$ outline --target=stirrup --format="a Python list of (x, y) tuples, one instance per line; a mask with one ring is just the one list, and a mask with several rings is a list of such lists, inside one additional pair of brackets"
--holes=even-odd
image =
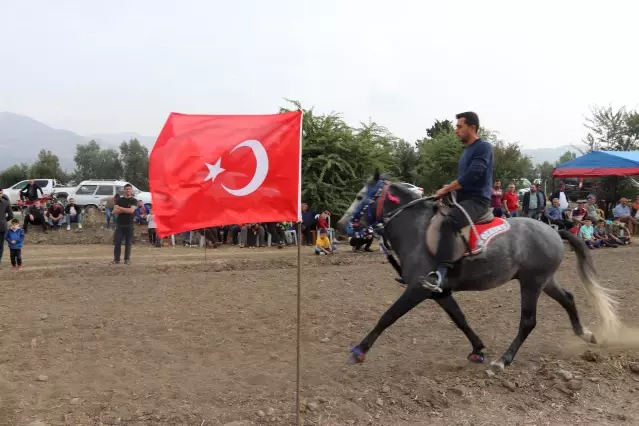
[[(444, 291), (441, 289), (442, 281), (442, 277), (439, 271), (431, 271), (427, 276), (421, 283), (424, 288), (429, 290), (433, 292), (441, 293)], [(436, 284), (432, 284), (427, 279), (431, 277), (436, 278)]]

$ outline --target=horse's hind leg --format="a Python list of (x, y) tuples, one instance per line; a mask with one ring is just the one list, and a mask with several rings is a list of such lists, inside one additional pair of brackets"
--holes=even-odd
[[(511, 364), (516, 354), (528, 336), (536, 326), (536, 313), (538, 300), (544, 285), (548, 279), (548, 276), (540, 277), (533, 274), (526, 274), (527, 278), (520, 278), (521, 299), (521, 312), (519, 330), (517, 335), (507, 350), (500, 359), (492, 362), (491, 365), (495, 370), (502, 370), (507, 366)], [(519, 274), (520, 277), (524, 274)]]
[(572, 293), (559, 285), (554, 277), (552, 277), (545, 286), (544, 291), (547, 295), (556, 301), (565, 309), (568, 314), (574, 333), (588, 343), (596, 343), (595, 335), (581, 324), (575, 302)]
[(365, 337), (360, 344), (352, 348), (347, 363), (352, 364), (360, 363), (364, 361), (365, 355), (370, 349), (374, 343), (384, 330), (389, 327), (410, 310), (429, 297), (432, 293), (424, 289), (420, 286), (414, 286), (406, 289), (404, 292), (380, 318), (374, 328)]
[(466, 319), (457, 302), (454, 298), (451, 293), (447, 293), (441, 297), (434, 297), (434, 299), (444, 310), (459, 329), (466, 335), (472, 346), (472, 351), (468, 358), (470, 360), (474, 362), (484, 362), (484, 357), (483, 350), (485, 346), (481, 340), (471, 328), (468, 324)]

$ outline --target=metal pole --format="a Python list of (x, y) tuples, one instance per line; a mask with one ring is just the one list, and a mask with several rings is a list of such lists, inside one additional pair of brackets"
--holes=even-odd
[(301, 337), (301, 243), (302, 225), (299, 221), (296, 228), (297, 250), (297, 305), (296, 328), (297, 335), (296, 340), (296, 425), (301, 426), (300, 409), (300, 378), (301, 356), (300, 335)]

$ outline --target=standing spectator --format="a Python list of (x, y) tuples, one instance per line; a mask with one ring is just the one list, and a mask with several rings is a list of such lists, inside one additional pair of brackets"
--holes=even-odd
[(74, 198), (70, 198), (68, 203), (64, 210), (66, 219), (67, 231), (71, 230), (71, 223), (75, 221), (78, 225), (78, 229), (82, 229), (82, 208), (76, 205)]
[(12, 266), (12, 270), (22, 270), (22, 257), (21, 253), (25, 238), (24, 232), (20, 227), (18, 219), (12, 219), (10, 229), (6, 232), (4, 240), (7, 240), (10, 251), (10, 258)]
[(548, 204), (547, 201), (546, 195), (542, 188), (542, 185), (540, 184), (536, 184), (536, 189), (538, 194), (539, 193), (543, 202), (542, 207), (541, 205), (541, 210), (544, 210)]
[(502, 217), (504, 213), (503, 209), (504, 205), (503, 193), (501, 184), (501, 180), (495, 180), (494, 185), (491, 191), (491, 207), (493, 208), (493, 212), (494, 216), (498, 217)]
[(118, 199), (114, 208), (114, 212), (117, 216), (117, 221), (114, 239), (114, 259), (110, 264), (120, 264), (122, 239), (125, 238), (125, 246), (124, 263), (130, 266), (131, 248), (134, 228), (133, 219), (136, 211), (137, 201), (132, 195), (132, 185), (126, 184), (124, 187), (124, 195)]
[(135, 211), (135, 219), (134, 217), (135, 222), (141, 225), (147, 225), (148, 223), (147, 217), (150, 211), (149, 207), (145, 205), (143, 201), (139, 200), (137, 203), (137, 207)]
[(39, 200), (36, 200), (34, 204), (25, 210), (24, 211), (24, 218), (23, 227), (25, 235), (28, 231), (29, 224), (36, 225), (41, 225), (44, 233), (47, 233), (47, 226), (46, 213), (45, 208), (41, 205)]
[(116, 203), (120, 196), (119, 194), (116, 194), (112, 197), (104, 197), (101, 201), (105, 206), (105, 210), (106, 224), (104, 228), (109, 229), (111, 225), (111, 221), (112, 217), (114, 218), (113, 222), (115, 226), (115, 219), (113, 216), (113, 211)]
[(613, 210), (613, 218), (619, 218), (620, 222), (626, 224), (627, 227), (631, 235), (634, 234), (637, 224), (637, 219), (631, 216), (631, 212), (630, 207), (627, 205), (628, 199), (624, 197), (620, 199), (619, 203)]
[(561, 181), (559, 188), (560, 189), (555, 190), (551, 195), (551, 199), (555, 199), (556, 197), (559, 201), (561, 209), (562, 207), (565, 211), (566, 210), (570, 207), (569, 206), (568, 198), (565, 193), (565, 184)]
[(7, 227), (8, 221), (13, 220), (13, 214), (10, 203), (8, 199), (3, 193), (2, 188), (0, 188), (0, 264), (3, 256), (4, 248), (5, 234), (7, 231)]
[(312, 232), (315, 228), (316, 221), (315, 220), (315, 214), (311, 211), (310, 211), (307, 203), (302, 203), (301, 207), (302, 213), (302, 228), (303, 242), (307, 245), (313, 245), (312, 236)]
[(516, 217), (518, 213), (519, 206), (519, 202), (515, 187), (516, 186), (512, 183), (508, 185), (507, 190), (505, 194), (503, 194), (503, 200), (504, 212), (507, 217)]
[(537, 190), (536, 185), (531, 185), (529, 192), (526, 193), (523, 198), (523, 210), (524, 216), (535, 219), (537, 219), (545, 203), (545, 201)]
[(46, 213), (47, 220), (50, 227), (54, 230), (58, 230), (61, 225), (65, 215), (64, 210), (58, 202), (54, 202), (49, 208)]
[(147, 216), (148, 227), (148, 231), (149, 243), (153, 246), (157, 247), (161, 247), (161, 241), (159, 241), (156, 230), (156, 225), (154, 215), (151, 208)]
[(29, 201), (35, 201), (39, 199), (38, 192), (39, 190), (41, 197), (45, 197), (43, 191), (32, 178), (25, 187), (25, 188), (20, 191), (20, 197)]

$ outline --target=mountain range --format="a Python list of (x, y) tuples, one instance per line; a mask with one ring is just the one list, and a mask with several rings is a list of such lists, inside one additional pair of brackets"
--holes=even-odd
[[(31, 164), (36, 160), (37, 154), (42, 149), (50, 150), (59, 157), (62, 168), (71, 171), (75, 166), (73, 159), (77, 144), (83, 144), (93, 139), (97, 141), (104, 148), (118, 148), (120, 143), (135, 138), (151, 150), (157, 137), (145, 136), (132, 132), (110, 133), (87, 135), (80, 135), (69, 130), (55, 129), (45, 124), (26, 116), (8, 112), (0, 112), (0, 171), (14, 164), (23, 163)], [(580, 154), (578, 149), (570, 145), (562, 145), (554, 148), (522, 149), (522, 153), (530, 157), (534, 165), (547, 161), (553, 163), (568, 150)]]

